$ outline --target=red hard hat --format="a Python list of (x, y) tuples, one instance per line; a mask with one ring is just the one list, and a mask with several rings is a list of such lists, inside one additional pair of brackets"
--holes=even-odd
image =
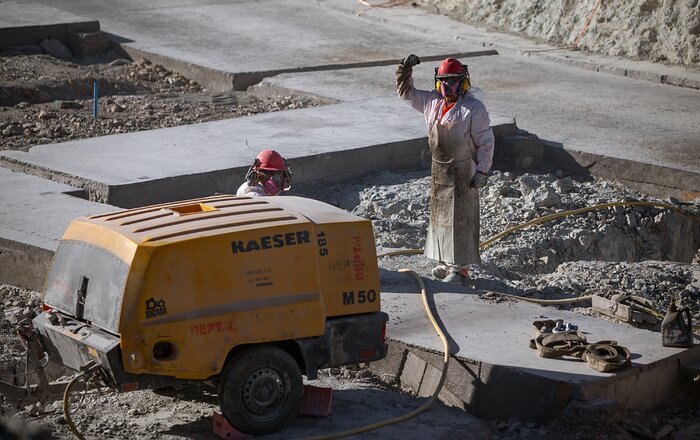
[(460, 76), (465, 74), (464, 66), (459, 60), (452, 58), (448, 58), (443, 60), (437, 69), (436, 78), (446, 77), (453, 76)]
[(259, 161), (259, 165), (255, 164), (257, 169), (268, 170), (273, 170), (283, 171), (288, 169), (288, 168), (284, 159), (280, 154), (273, 150), (262, 150), (258, 155), (256, 159)]

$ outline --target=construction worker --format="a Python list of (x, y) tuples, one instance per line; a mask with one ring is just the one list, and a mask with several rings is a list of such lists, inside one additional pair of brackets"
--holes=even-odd
[(468, 264), (480, 263), (479, 244), (479, 189), (488, 184), (488, 173), (491, 168), (494, 148), (494, 136), (490, 126), (490, 119), (484, 104), (468, 92), (471, 86), (467, 67), (455, 58), (445, 59), (435, 70), (434, 82), (435, 89), (428, 91), (415, 89), (412, 77), (412, 68), (421, 62), (417, 56), (411, 55), (401, 61), (396, 71), (396, 85), (399, 96), (410, 102), (411, 106), (424, 114), (429, 135), (428, 139), (432, 158), (431, 174), (432, 182), (430, 220), (424, 255), (440, 263), (431, 271), (435, 277), (447, 282), (462, 282), (469, 278)]
[(253, 197), (272, 196), (279, 195), (291, 188), (292, 178), (292, 173), (285, 160), (279, 153), (273, 150), (263, 150), (258, 154), (246, 175), (246, 180), (238, 189), (236, 195)]

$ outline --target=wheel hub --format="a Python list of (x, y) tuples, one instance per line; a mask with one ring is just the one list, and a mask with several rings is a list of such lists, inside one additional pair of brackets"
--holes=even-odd
[(284, 394), (284, 383), (280, 375), (277, 371), (267, 368), (255, 370), (249, 377), (245, 384), (243, 397), (245, 404), (251, 412), (260, 415), (269, 415), (279, 409), (280, 403)]

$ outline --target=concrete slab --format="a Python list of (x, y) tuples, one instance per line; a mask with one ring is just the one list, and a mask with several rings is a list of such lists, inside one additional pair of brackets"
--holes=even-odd
[[(27, 152), (3, 152), (5, 164), (79, 185), (89, 192), (115, 198), (123, 205), (149, 203), (148, 194), (188, 196), (191, 192), (235, 189), (254, 154), (261, 148), (277, 148), (289, 157), (299, 180), (309, 182), (340, 175), (350, 177), (417, 162), (426, 143), (422, 115), (401, 104), (392, 92), (393, 67), (338, 72), (327, 76), (290, 76), (274, 83), (281, 86), (292, 79), (314, 93), (337, 93), (349, 102), (322, 108), (255, 116), (249, 118), (36, 147)], [(454, 352), (443, 397), (485, 417), (516, 417), (539, 422), (556, 416), (569, 400), (605, 396), (639, 408), (662, 402), (678, 382), (679, 366), (698, 361), (698, 350), (661, 348), (656, 334), (577, 315), (520, 303), (492, 305), (475, 297), (472, 291), (430, 283), (441, 318), (452, 337)], [(450, 31), (462, 23), (425, 32), (424, 25), (382, 19), (378, 22), (327, 9), (310, 2), (275, 1), (231, 3), (184, 1), (176, 5), (160, 0), (145, 5), (135, 0), (103, 3), (84, 0), (54, 0), (49, 3), (66, 11), (77, 11), (103, 21), (103, 29), (124, 38), (131, 47), (224, 72), (265, 74), (352, 66), (355, 62), (380, 63), (412, 53), (440, 56), (475, 48)], [(591, 153), (639, 159), (697, 173), (697, 144), (688, 141), (697, 137), (697, 93), (623, 80), (508, 54), (498, 59), (470, 60), (475, 83), (480, 86), (492, 113), (516, 114), (521, 126), (547, 139), (573, 149), (582, 138)], [(8, 190), (0, 195), (5, 214), (0, 219), (5, 241), (49, 252), (70, 218), (93, 211), (87, 202), (66, 195), (52, 182), (30, 184), (1, 169), (0, 185), (21, 196), (24, 185), (30, 204), (21, 205)], [(402, 348), (383, 364), (394, 366), (386, 374), (417, 383), (415, 392), (428, 395), (442, 361), (440, 340), (432, 334), (412, 285), (394, 286), (384, 293), (383, 306), (392, 316), (388, 332)], [(592, 341), (613, 337), (635, 353), (634, 367), (616, 374), (599, 374), (583, 363), (539, 358), (527, 345), (531, 322), (545, 315), (577, 322)], [(417, 83), (431, 87), (432, 67), (423, 65), (416, 69)], [(43, 224), (57, 215), (52, 210), (61, 211), (53, 226)], [(64, 196), (81, 205), (62, 204)], [(29, 212), (37, 217), (22, 224)]]
[[(474, 86), (481, 89), (475, 93), (482, 98), (491, 113), (512, 116), (517, 122), (518, 127), (529, 131), (546, 140), (561, 144), (565, 149), (663, 166), (700, 174), (700, 157), (697, 141), (700, 136), (700, 90), (675, 87), (611, 75), (601, 75), (594, 72), (539, 59), (535, 60), (515, 55), (468, 57), (463, 59), (469, 66)], [(374, 96), (390, 96), (393, 92), (394, 66), (296, 74), (285, 74), (265, 79), (258, 88), (289, 89), (319, 94), (326, 97), (349, 101), (365, 99)], [(424, 90), (432, 87), (435, 62), (421, 64), (414, 69), (415, 84)], [(395, 107), (401, 106), (397, 97)]]
[[(588, 400), (601, 397), (613, 399), (628, 407), (647, 409), (659, 404), (671, 397), (676, 386), (680, 383), (681, 367), (700, 361), (700, 345), (687, 349), (662, 347), (660, 333), (614, 323), (598, 318), (517, 301), (499, 302), (480, 299), (477, 294), (485, 292), (462, 286), (453, 286), (424, 279), (432, 296), (439, 318), (448, 334), (453, 359), (450, 364), (451, 374), (445, 386), (449, 396), (457, 397), (469, 409), (484, 417), (496, 417), (506, 420), (511, 417), (540, 423), (555, 417), (569, 400)], [(398, 374), (401, 384), (412, 388), (421, 395), (430, 395), (437, 382), (435, 368), (442, 369), (443, 346), (425, 313), (417, 286), (392, 284), (383, 286), (382, 309), (390, 313), (387, 336), (405, 345), (407, 353), (398, 355), (406, 358), (402, 373)], [(543, 358), (527, 345), (532, 336), (532, 321), (546, 319), (560, 319), (577, 324), (589, 342), (613, 340), (629, 348), (632, 354), (632, 366), (615, 373), (599, 373), (582, 361)], [(380, 363), (371, 365), (382, 373), (389, 374)]]
[[(103, 3), (86, 0), (29, 0), (25, 6), (29, 9), (38, 4), (48, 4), (66, 11), (89, 16), (100, 22), (103, 30), (122, 42), (126, 50), (135, 49), (135, 54), (155, 54), (169, 68), (175, 61), (231, 74), (232, 85), (240, 90), (268, 75), (282, 72), (337, 68), (345, 64), (369, 63), (400, 59), (405, 52), (417, 50), (424, 54), (439, 56), (450, 53), (461, 53), (484, 49), (466, 41), (455, 40), (451, 35), (434, 36), (422, 35), (402, 28), (366, 20), (343, 12), (319, 6), (317, 2), (288, 0), (245, 2), (220, 2), (212, 0), (201, 2), (180, 2), (176, 5), (169, 1), (161, 0), (151, 2), (146, 6), (135, 0)], [(221, 86), (220, 82), (213, 82), (210, 86)], [(204, 79), (211, 77), (211, 71)]]
[(100, 27), (97, 21), (52, 7), (44, 5), (33, 5), (28, 8), (26, 4), (14, 2), (1, 2), (0, 7), (0, 47), (15, 46), (31, 44), (37, 44), (47, 38), (55, 38), (65, 41), (68, 34), (81, 32), (86, 33), (99, 31)]
[(59, 240), (71, 220), (80, 216), (112, 211), (117, 209), (108, 205), (100, 204), (69, 195), (79, 189), (63, 184), (0, 168), (0, 223), (0, 281), (39, 290), (43, 289), (43, 284), (50, 262)]
[[(211, 194), (217, 192), (235, 192), (258, 151), (267, 148), (276, 149), (288, 159), (298, 185), (322, 181), (343, 181), (388, 169), (404, 169), (419, 166), (421, 153), (427, 148), (421, 114), (389, 97), (301, 110), (273, 113), (164, 129), (109, 136), (33, 147), (28, 151), (2, 151), (0, 161), (4, 166), (86, 188), (95, 200), (126, 207)], [(512, 125), (512, 120), (494, 117), (494, 125)], [(368, 160), (368, 155), (382, 160)]]

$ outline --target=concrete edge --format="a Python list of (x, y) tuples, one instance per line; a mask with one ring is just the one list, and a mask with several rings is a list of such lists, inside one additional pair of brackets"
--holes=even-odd
[(111, 34), (105, 33), (112, 41), (113, 46), (118, 53), (123, 56), (132, 60), (145, 59), (162, 66), (169, 70), (177, 72), (189, 79), (195, 81), (209, 90), (213, 92), (220, 92), (234, 90), (234, 84), (236, 83), (238, 75), (198, 65), (163, 55), (135, 48), (129, 45), (119, 41)]
[(517, 134), (503, 138), (497, 146), (494, 156), (494, 165), (516, 172), (529, 172), (544, 168), (557, 168), (576, 176), (594, 175), (606, 179), (622, 183), (631, 188), (649, 195), (663, 198), (673, 197), (683, 201), (690, 201), (700, 196), (700, 173), (668, 167), (663, 165), (643, 163), (631, 160), (568, 149), (559, 143), (543, 140), (532, 134), (522, 130)]
[[(263, 79), (285, 73), (299, 73), (374, 67), (398, 64), (398, 59), (390, 59), (351, 63), (326, 64), (313, 66), (282, 69), (275, 69), (264, 71), (242, 72), (232, 73), (206, 67), (133, 47), (113, 35), (106, 33), (122, 55), (133, 60), (143, 58), (161, 65), (170, 70), (175, 71), (192, 80), (197, 82), (213, 92), (224, 92), (234, 90), (243, 91), (256, 84), (260, 83)], [(498, 55), (498, 51), (491, 49), (480, 51), (473, 51), (424, 57), (424, 61), (432, 61), (441, 60), (447, 57), (465, 58), (483, 56)]]
[(648, 410), (672, 399), (676, 394), (683, 381), (684, 368), (700, 361), (700, 346), (694, 346), (667, 357), (651, 364), (636, 364), (632, 360), (632, 367), (615, 373), (615, 374), (596, 382), (579, 385), (574, 390), (573, 399), (583, 401), (598, 398), (605, 398), (615, 400), (624, 407), (640, 410)]
[[(80, 188), (84, 191), (86, 199), (102, 203), (107, 203), (109, 199), (109, 187), (103, 183), (71, 175), (64, 172), (32, 164), (16, 159), (5, 156), (0, 154), (0, 166), (9, 169), (13, 171), (35, 176), (65, 184), (76, 188)], [(77, 196), (81, 191), (68, 191), (67, 194)]]
[(55, 38), (65, 42), (69, 34), (82, 33), (92, 33), (101, 31), (99, 21), (85, 21), (79, 22), (54, 24), (48, 25), (24, 26), (4, 28), (0, 28), (0, 47), (8, 47), (26, 45), (36, 45), (45, 39), (50, 38)]
[[(576, 58), (568, 56), (538, 55), (556, 62), (598, 72), (606, 73), (635, 79), (687, 88), (700, 89), (700, 79), (694, 79), (668, 72), (664, 73), (660, 72), (655, 72), (627, 66), (616, 65), (613, 60), (601, 62)], [(563, 53), (577, 53), (573, 51), (563, 51)], [(633, 62), (638, 61), (629, 59), (628, 62)], [(663, 63), (658, 68), (664, 68)], [(684, 68), (681, 64), (677, 68)], [(596, 54), (600, 58), (602, 55)]]
[(54, 252), (49, 250), (7, 239), (0, 237), (0, 282), (17, 286), (33, 290), (39, 292), (43, 291), (46, 278), (50, 269), (53, 258)]
[[(566, 407), (571, 399), (572, 386), (563, 381), (550, 379), (512, 367), (490, 364), (454, 355), (449, 358), (446, 380), (438, 398), (446, 405), (467, 411), (480, 418), (490, 420), (498, 419), (506, 421), (512, 418), (525, 422), (546, 423), (555, 419)], [(372, 362), (368, 367), (384, 381), (405, 391), (421, 397), (430, 397), (437, 388), (444, 364), (444, 354), (397, 340), (389, 338), (389, 351), (386, 358), (380, 361)]]
[[(700, 174), (659, 165), (642, 163), (624, 159), (567, 149), (560, 144), (542, 140), (535, 135), (518, 129), (514, 122), (493, 126), (496, 142), (494, 164), (496, 168), (519, 172), (531, 172), (558, 169), (578, 177), (595, 176), (619, 182), (648, 195), (664, 198), (673, 197), (683, 201), (690, 201), (700, 196)], [(69, 194), (93, 201), (128, 208), (235, 191), (245, 175), (247, 167), (229, 168), (150, 180), (111, 185), (25, 162), (21, 160), (0, 155), (0, 166), (16, 171), (63, 183), (82, 190), (84, 194), (74, 191)], [(295, 173), (294, 185), (300, 187), (322, 184), (336, 184), (358, 180), (370, 174), (388, 170), (394, 171), (428, 166), (427, 136), (401, 141), (317, 154), (288, 160)], [(386, 160), (373, 162), (363, 158), (381, 155)]]
[[(674, 397), (682, 381), (683, 369), (698, 362), (700, 358), (700, 346), (696, 346), (648, 365), (634, 364), (630, 367), (594, 381), (581, 384), (572, 384), (567, 381), (547, 378), (520, 368), (492, 364), (454, 355), (450, 357), (446, 380), (438, 398), (447, 405), (468, 411), (484, 420), (498, 419), (506, 421), (513, 418), (523, 422), (545, 423), (553, 421), (572, 403), (601, 399), (608, 399), (628, 408), (647, 410), (668, 401)], [(430, 397), (438, 386), (444, 362), (442, 353), (388, 337), (389, 349), (386, 358), (369, 364), (370, 370), (388, 384), (421, 397)]]

